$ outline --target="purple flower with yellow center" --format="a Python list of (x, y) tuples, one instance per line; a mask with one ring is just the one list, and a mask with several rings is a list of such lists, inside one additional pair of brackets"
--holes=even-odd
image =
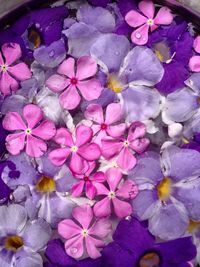
[(123, 220), (119, 223), (115, 232), (113, 236), (114, 241), (104, 248), (102, 255), (102, 266), (105, 267), (137, 267), (191, 267), (189, 261), (194, 259), (196, 255), (196, 249), (190, 237), (181, 238), (172, 241), (157, 243), (155, 239), (148, 231), (147, 227), (135, 219), (131, 218), (128, 220)]
[(140, 220), (149, 220), (149, 231), (154, 235), (164, 240), (169, 240), (184, 236), (189, 224), (189, 220), (198, 221), (200, 220), (200, 212), (199, 208), (200, 200), (200, 153), (194, 150), (188, 149), (181, 149), (175, 146), (171, 146), (163, 151), (162, 156), (154, 152), (149, 152), (138, 160), (138, 164), (129, 175), (128, 178), (133, 180), (137, 185), (139, 189), (139, 192), (137, 196), (132, 202), (134, 213)]

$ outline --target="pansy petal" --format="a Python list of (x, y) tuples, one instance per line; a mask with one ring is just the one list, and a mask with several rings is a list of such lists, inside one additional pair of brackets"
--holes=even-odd
[(123, 114), (123, 110), (120, 104), (118, 103), (112, 103), (108, 105), (106, 109), (105, 122), (105, 123), (110, 125), (111, 124), (115, 123), (122, 119)]
[(79, 148), (77, 153), (83, 158), (87, 160), (88, 161), (93, 161), (97, 160), (101, 156), (101, 152), (99, 146), (97, 144), (93, 143), (90, 144), (82, 146)]
[(43, 116), (43, 112), (40, 107), (37, 106), (33, 104), (29, 104), (25, 106), (23, 110), (23, 115), (28, 124), (28, 126), (30, 129), (34, 128), (39, 121), (41, 121), (41, 120)]
[(123, 148), (120, 153), (117, 160), (118, 165), (124, 170), (130, 170), (134, 168), (137, 162), (136, 157), (132, 154), (128, 148)]
[(120, 137), (123, 135), (126, 129), (126, 124), (124, 123), (123, 123), (116, 125), (112, 125), (108, 126), (108, 129), (106, 130), (107, 132), (110, 136), (115, 138)]
[(70, 110), (75, 109), (79, 104), (81, 100), (81, 98), (77, 91), (78, 90), (74, 87), (76, 86), (70, 86), (60, 95), (59, 99), (61, 104), (63, 108)]
[(49, 153), (49, 158), (52, 163), (57, 166), (62, 166), (70, 154), (71, 152), (69, 148), (59, 148), (54, 150)]
[(71, 194), (73, 197), (77, 197), (81, 196), (82, 193), (84, 188), (85, 183), (84, 181), (80, 181), (79, 183), (73, 185), (71, 189)]
[(22, 54), (21, 49), (19, 44), (15, 43), (7, 43), (2, 46), (2, 52), (6, 60), (6, 64), (10, 65), (11, 64), (18, 60), (21, 56)]
[(64, 75), (70, 78), (74, 78), (75, 76), (75, 62), (74, 58), (71, 57), (69, 58), (68, 59), (63, 61), (58, 68), (57, 72), (62, 75)]
[(15, 92), (19, 88), (19, 84), (18, 83), (15, 79), (10, 76), (8, 72), (3, 72), (0, 79), (0, 91), (1, 91), (3, 95), (7, 96), (8, 95), (13, 91)]
[(111, 205), (110, 201), (108, 197), (105, 197), (105, 198), (99, 201), (95, 204), (93, 209), (94, 211), (95, 216), (98, 217), (106, 217), (110, 215), (111, 213)]
[(54, 138), (54, 141), (58, 144), (70, 147), (73, 146), (73, 141), (71, 133), (65, 128), (62, 128), (58, 129)]
[(155, 11), (155, 7), (153, 2), (150, 0), (144, 0), (146, 1), (141, 1), (138, 6), (140, 10), (143, 14), (149, 18), (153, 19)]
[(196, 72), (200, 72), (200, 56), (193, 56), (190, 60), (189, 62), (189, 66), (191, 70), (191, 71)]
[(70, 81), (64, 77), (60, 75), (56, 74), (55, 74), (51, 76), (47, 79), (46, 84), (46, 86), (54, 92), (60, 92), (64, 90), (70, 83)]
[(25, 141), (25, 133), (22, 132), (22, 133), (11, 134), (7, 136), (6, 141), (6, 147), (9, 152), (13, 155), (17, 155), (24, 149)]
[(41, 157), (47, 150), (47, 146), (45, 142), (31, 135), (28, 135), (27, 138), (26, 151), (27, 155), (28, 155), (32, 157)]
[(70, 239), (65, 242), (65, 249), (67, 254), (73, 258), (77, 259), (81, 257), (82, 257), (84, 251), (83, 240), (83, 236), (81, 235), (77, 235), (79, 236), (76, 236)]
[(131, 180), (126, 180), (120, 187), (117, 191), (116, 194), (116, 196), (124, 199), (133, 199), (137, 196), (138, 192), (138, 188), (136, 184)]
[(86, 244), (86, 248), (89, 256), (90, 258), (95, 259), (101, 256), (100, 252), (97, 249), (97, 247), (103, 247), (104, 244), (103, 241), (102, 241), (98, 239), (93, 238), (92, 236), (88, 236), (85, 240)]
[(76, 132), (76, 145), (79, 147), (86, 144), (87, 143), (91, 141), (93, 133), (90, 127), (83, 125), (79, 125), (78, 127), (77, 125)]
[(44, 121), (36, 128), (32, 130), (32, 134), (38, 137), (39, 137), (44, 140), (48, 140), (52, 138), (55, 134), (56, 133), (56, 129), (54, 124), (53, 122), (49, 120), (46, 120)]
[(101, 149), (102, 151), (102, 155), (107, 159), (109, 159), (118, 154), (122, 148), (123, 145), (122, 142), (119, 142), (115, 140), (109, 140), (103, 139), (102, 141), (102, 145)]
[(79, 89), (81, 93), (84, 98), (85, 99), (89, 101), (96, 99), (98, 99), (101, 93), (102, 89), (102, 87), (99, 81), (98, 80), (93, 78), (85, 81), (81, 81), (77, 84), (77, 88)]
[(26, 128), (26, 126), (23, 121), (20, 115), (16, 112), (11, 112), (7, 113), (3, 120), (2, 124), (4, 129), (9, 130), (7, 131), (21, 130), (25, 130)]
[(128, 12), (125, 17), (125, 20), (130, 26), (136, 28), (134, 27), (138, 27), (142, 25), (147, 22), (147, 18), (142, 15), (136, 11), (134, 10), (132, 10)]
[(74, 208), (72, 212), (72, 216), (78, 221), (76, 222), (79, 222), (84, 229), (88, 229), (90, 225), (93, 218), (93, 212), (91, 206), (87, 204), (79, 206), (78, 206)]
[(80, 82), (81, 79), (82, 80), (86, 79), (95, 75), (97, 71), (97, 63), (95, 59), (89, 56), (84, 56), (80, 58), (79, 58), (77, 62), (77, 69), (76, 76)]
[(122, 178), (122, 172), (118, 169), (120, 168), (111, 168), (107, 170), (106, 175), (107, 181), (109, 185), (111, 191), (116, 191), (116, 189)]
[(154, 19), (154, 23), (160, 25), (167, 25), (171, 24), (173, 20), (173, 16), (170, 11), (170, 9), (166, 7), (162, 7), (158, 12), (155, 18)]
[(89, 166), (88, 162), (81, 157), (76, 153), (72, 153), (72, 155), (69, 165), (69, 167), (73, 173), (78, 174), (83, 174), (88, 170)]
[(81, 233), (81, 227), (76, 224), (73, 220), (69, 219), (64, 219), (66, 220), (62, 220), (58, 225), (58, 232), (63, 238), (68, 239), (69, 239)]
[(118, 218), (123, 218), (127, 216), (132, 214), (132, 205), (131, 207), (130, 203), (123, 201), (122, 201), (117, 198), (113, 198), (115, 199), (112, 199), (114, 207), (115, 214), (116, 214)]
[(103, 115), (103, 110), (101, 105), (95, 104), (90, 104), (86, 109), (84, 115), (87, 118), (85, 119), (91, 120), (99, 124), (103, 123), (104, 120)]
[(24, 63), (20, 63), (16, 65), (15, 66), (9, 67), (8, 71), (18, 80), (21, 81), (23, 81), (31, 78), (32, 74), (30, 70), (26, 64)]

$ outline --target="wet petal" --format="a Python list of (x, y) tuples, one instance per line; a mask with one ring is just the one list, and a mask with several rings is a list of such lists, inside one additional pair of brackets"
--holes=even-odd
[(196, 72), (200, 72), (200, 56), (193, 56), (190, 60), (189, 62), (189, 66), (191, 70), (191, 71)]
[(137, 29), (133, 31), (132, 35), (131, 33), (131, 38), (132, 42), (138, 45), (144, 45), (148, 42), (148, 38), (149, 26), (146, 24), (144, 24), (144, 25)]
[(194, 50), (198, 53), (200, 53), (200, 36), (197, 36), (194, 41), (193, 46)]
[(83, 236), (79, 235), (70, 239), (65, 242), (65, 249), (67, 254), (73, 258), (77, 259), (81, 257), (82, 257), (84, 251)]

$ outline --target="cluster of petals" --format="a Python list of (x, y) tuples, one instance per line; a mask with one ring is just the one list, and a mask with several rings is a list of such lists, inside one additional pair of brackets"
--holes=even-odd
[(15, 92), (19, 87), (19, 82), (22, 81), (29, 79), (32, 75), (31, 72), (26, 64), (22, 62), (15, 64), (17, 65), (12, 65), (19, 60), (22, 54), (21, 49), (19, 45), (15, 43), (5, 43), (1, 48), (2, 54), (0, 51), (0, 89), (1, 93), (5, 96), (10, 94), (12, 90), (13, 91)]
[(65, 128), (61, 128), (57, 130), (54, 140), (61, 147), (50, 151), (49, 158), (53, 164), (57, 166), (62, 166), (69, 158), (69, 167), (73, 173), (82, 174), (86, 172), (89, 168), (89, 162), (97, 160), (101, 156), (101, 152), (99, 146), (91, 141), (93, 137), (93, 132), (91, 128), (87, 126), (83, 125), (78, 125), (75, 130), (75, 136)]
[(17, 155), (21, 153), (25, 148), (26, 154), (31, 157), (39, 157), (43, 155), (47, 150), (47, 145), (45, 141), (52, 139), (56, 132), (55, 126), (53, 122), (47, 119), (43, 120), (43, 112), (40, 107), (33, 104), (27, 104), (23, 109), (23, 116), (16, 112), (11, 112), (7, 113), (3, 120), (3, 128), (9, 131), (14, 131), (14, 133), (10, 134), (6, 137), (6, 147), (9, 152), (13, 155)]
[(97, 65), (96, 61), (92, 58), (88, 56), (83, 56), (77, 60), (77, 63), (75, 67), (75, 59), (71, 57), (63, 61), (59, 67), (58, 66), (57, 74), (52, 75), (46, 82), (47, 87), (53, 91), (53, 92), (58, 93), (62, 92), (59, 98), (61, 106), (66, 109), (71, 110), (75, 109), (79, 105), (81, 98), (77, 90), (78, 89), (83, 97), (85, 99), (89, 101), (96, 99), (100, 96), (102, 89), (100, 82), (95, 78), (91, 78), (96, 74), (97, 70)]
[[(200, 55), (195, 55), (195, 56), (192, 57), (189, 62), (189, 68), (190, 66), (191, 71), (196, 72), (200, 72)], [(193, 47), (196, 53), (197, 52), (199, 54), (200, 54), (200, 36), (197, 36), (195, 40), (194, 41)]]
[[(170, 12), (170, 9), (166, 7), (161, 7), (156, 16), (155, 15), (155, 7), (153, 2), (149, 0), (144, 0), (139, 3), (139, 9), (141, 13), (138, 12), (134, 10), (129, 11), (126, 15), (125, 18), (126, 22), (132, 27), (137, 28), (131, 35), (131, 38), (132, 42), (138, 45), (145, 45), (148, 41), (148, 34), (149, 30), (153, 31), (157, 29), (159, 25), (167, 25), (171, 24), (173, 20), (173, 16)], [(144, 15), (140, 14), (143, 13)]]
[(86, 204), (87, 205), (78, 206), (73, 209), (72, 215), (76, 222), (70, 219), (66, 219), (60, 222), (58, 226), (58, 231), (61, 236), (66, 239), (65, 246), (66, 253), (72, 257), (78, 259), (82, 257), (85, 251), (87, 252), (90, 257), (94, 259), (100, 257), (101, 255), (98, 248), (102, 248), (105, 244), (102, 240), (110, 233), (111, 229), (111, 224), (107, 218), (104, 218), (95, 220), (92, 208)]

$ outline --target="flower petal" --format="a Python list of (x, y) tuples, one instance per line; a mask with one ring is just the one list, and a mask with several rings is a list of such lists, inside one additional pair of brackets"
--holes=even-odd
[(43, 112), (40, 107), (37, 106), (33, 104), (29, 104), (25, 106), (23, 110), (23, 115), (28, 124), (28, 126), (30, 129), (34, 128), (39, 121), (43, 118)]
[(105, 174), (103, 172), (99, 171), (94, 174), (95, 175), (90, 176), (90, 180), (95, 182), (99, 182), (100, 183), (105, 181), (106, 179)]
[(104, 122), (103, 111), (102, 106), (97, 104), (91, 104), (89, 105), (88, 105), (85, 111), (84, 116), (87, 118), (85, 119), (91, 120), (99, 124), (102, 124)]
[(85, 239), (86, 245), (86, 247), (88, 254), (90, 258), (95, 259), (101, 256), (100, 252), (97, 249), (97, 247), (103, 247), (104, 244), (102, 240), (96, 239), (90, 236), (89, 236)]
[(146, 138), (143, 138), (135, 140), (130, 143), (130, 146), (133, 150), (139, 154), (143, 153), (146, 150), (150, 143), (149, 139)]
[(65, 242), (65, 249), (67, 254), (73, 258), (77, 259), (81, 257), (82, 257), (82, 256), (84, 252), (83, 236), (81, 235), (77, 235), (79, 236), (76, 236), (70, 239)]
[(95, 222), (89, 230), (89, 234), (92, 235), (102, 238), (104, 238), (108, 235), (112, 228), (112, 226), (110, 222), (107, 218), (102, 218), (104, 219), (99, 219), (96, 223)]
[(190, 60), (189, 62), (189, 66), (191, 70), (191, 71), (196, 72), (200, 72), (200, 56), (193, 56)]
[(81, 157), (76, 153), (72, 153), (72, 155), (69, 165), (69, 167), (73, 173), (78, 174), (83, 174), (88, 170), (89, 166), (88, 162)]
[(97, 144), (93, 143), (90, 144), (82, 146), (79, 148), (77, 153), (83, 158), (87, 160), (88, 161), (93, 161), (97, 160), (101, 156), (101, 152), (99, 146)]
[(83, 191), (85, 183), (84, 181), (80, 181), (79, 183), (73, 185), (71, 189), (71, 195), (74, 197), (80, 197)]
[(81, 100), (81, 98), (77, 91), (78, 90), (74, 87), (76, 86), (70, 86), (60, 95), (59, 99), (61, 104), (63, 108), (70, 110), (75, 109), (79, 104)]
[(89, 56), (84, 56), (80, 58), (79, 58), (77, 62), (77, 69), (76, 76), (80, 82), (81, 79), (82, 80), (86, 79), (95, 75), (97, 71), (97, 63), (95, 59)]
[(136, 184), (131, 180), (126, 180), (120, 187), (117, 191), (116, 194), (116, 196), (124, 199), (133, 199), (137, 196), (138, 192), (138, 188)]
[(19, 87), (19, 85), (17, 81), (10, 76), (8, 72), (4, 72), (1, 74), (0, 83), (0, 89), (4, 96), (6, 96), (10, 94), (12, 90), (13, 91), (16, 92)]
[(21, 130), (25, 130), (26, 128), (26, 126), (23, 121), (20, 115), (16, 112), (11, 112), (7, 113), (3, 120), (2, 124), (4, 129), (9, 130), (7, 131)]
[(141, 1), (138, 6), (142, 13), (149, 18), (153, 19), (155, 11), (155, 7), (153, 2), (150, 0), (144, 0), (146, 1)]
[(101, 146), (102, 154), (106, 159), (109, 159), (113, 157), (119, 153), (122, 148), (122, 142), (121, 142), (114, 140), (111, 139), (109, 140), (104, 139), (100, 142), (102, 142), (102, 148)]
[(26, 64), (24, 63), (20, 63), (16, 65), (15, 66), (9, 67), (8, 71), (18, 80), (21, 81), (23, 81), (31, 78), (32, 74), (30, 70)]
[(124, 133), (126, 129), (126, 124), (124, 123), (123, 123), (116, 125), (112, 125), (108, 126), (108, 129), (106, 130), (108, 134), (112, 137), (116, 138), (121, 137)]
[(105, 186), (104, 184), (97, 182), (93, 182), (93, 183), (95, 186), (97, 190), (97, 195), (108, 195), (109, 191)]
[(6, 60), (6, 64), (10, 65), (11, 64), (18, 60), (21, 56), (22, 54), (21, 49), (19, 44), (15, 43), (7, 43), (2, 46), (2, 52)]
[(57, 166), (62, 166), (67, 159), (71, 152), (70, 149), (66, 148), (59, 148), (54, 150), (49, 153), (49, 158), (52, 163)]
[(41, 157), (47, 150), (47, 146), (45, 142), (31, 135), (28, 135), (27, 138), (26, 151), (27, 155), (28, 155), (32, 157)]
[(79, 222), (84, 229), (88, 229), (90, 225), (93, 218), (93, 212), (91, 206), (87, 204), (79, 206), (78, 206), (74, 208), (72, 212), (72, 216)]
[(89, 199), (93, 200), (96, 195), (96, 191), (97, 193), (96, 187), (89, 181), (90, 182), (86, 182), (86, 187), (85, 192), (86, 190), (86, 195)]
[(106, 171), (107, 184), (108, 182), (111, 191), (116, 191), (116, 189), (122, 178), (122, 174), (120, 170), (118, 169), (120, 168), (111, 168)]
[(110, 215), (111, 213), (111, 205), (110, 201), (108, 197), (105, 197), (105, 198), (100, 201), (99, 201), (95, 204), (93, 209), (94, 211), (95, 216), (98, 217), (106, 217)]
[(60, 92), (64, 90), (68, 85), (69, 87), (70, 82), (69, 80), (62, 76), (57, 74), (55, 74), (51, 76), (47, 79), (46, 84), (46, 86), (54, 92)]
[(7, 136), (6, 141), (7, 142), (6, 145), (7, 150), (13, 155), (17, 155), (24, 149), (25, 141), (25, 133), (22, 132), (22, 133), (11, 134)]
[(54, 138), (55, 142), (58, 144), (70, 147), (73, 146), (73, 141), (71, 133), (65, 128), (62, 128), (58, 129)]
[(68, 239), (69, 239), (75, 236), (80, 234), (81, 232), (81, 227), (76, 224), (73, 220), (69, 219), (64, 219), (66, 220), (62, 220), (58, 225), (58, 232), (63, 238)]
[(132, 207), (129, 202), (122, 201), (117, 198), (113, 198), (112, 200), (113, 202), (115, 214), (116, 214), (118, 218), (123, 218), (127, 216), (132, 214)]
[(53, 122), (49, 120), (46, 120), (44, 121), (36, 128), (32, 130), (32, 134), (38, 137), (39, 137), (44, 140), (49, 140), (55, 135), (56, 131), (56, 130), (55, 126)]
[(193, 46), (194, 50), (198, 53), (200, 53), (200, 36), (197, 36), (194, 41)]
[(110, 125), (111, 124), (115, 123), (122, 119), (123, 113), (123, 111), (121, 105), (117, 103), (112, 103), (108, 105), (106, 109), (105, 122), (105, 123)]
[(136, 158), (135, 157), (130, 151), (128, 148), (124, 148), (120, 151), (117, 161), (118, 165), (124, 170), (130, 170), (134, 168), (137, 162)]
[(85, 80), (87, 81), (82, 81), (77, 84), (77, 86), (81, 93), (84, 98), (85, 99), (89, 101), (91, 100), (98, 99), (101, 93), (102, 89), (102, 87), (100, 83), (97, 79), (93, 78), (94, 79)]
[(132, 123), (129, 129), (128, 134), (128, 139), (130, 142), (139, 138), (144, 137), (144, 136), (146, 132), (146, 128), (145, 124), (140, 122), (141, 121), (137, 121), (133, 123)]
[(125, 17), (125, 20), (130, 26), (136, 28), (134, 27), (138, 27), (142, 25), (147, 22), (147, 18), (142, 15), (136, 11), (134, 10), (132, 10), (128, 12)]
[(62, 75), (64, 75), (70, 78), (74, 78), (75, 76), (75, 62), (74, 58), (71, 57), (69, 58), (68, 59), (63, 61), (58, 68), (57, 72)]
[(144, 24), (144, 25), (140, 27), (134, 31), (133, 32), (131, 35), (131, 38), (132, 42), (138, 45), (144, 45), (148, 42), (148, 38), (149, 26), (146, 24)]
[(93, 133), (90, 127), (83, 125), (79, 125), (78, 127), (77, 125), (76, 132), (76, 145), (79, 147), (86, 144), (87, 143), (91, 141)]
[(162, 7), (158, 12), (155, 18), (154, 19), (154, 23), (158, 25), (168, 25), (172, 23), (173, 19), (173, 15), (171, 13), (170, 9), (166, 7)]

